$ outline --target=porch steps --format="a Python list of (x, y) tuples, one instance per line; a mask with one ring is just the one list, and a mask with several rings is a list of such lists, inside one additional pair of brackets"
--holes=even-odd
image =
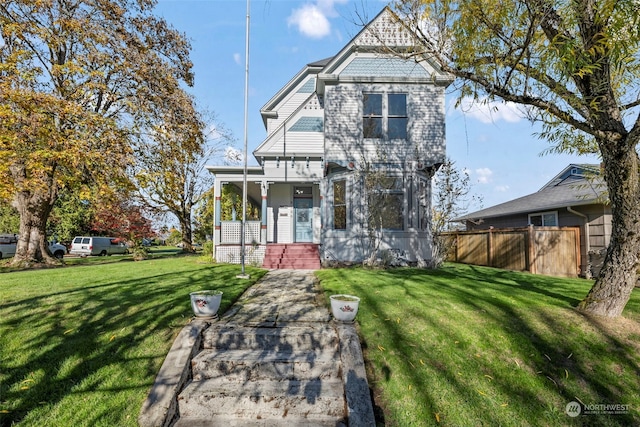
[(317, 244), (305, 243), (293, 243), (291, 244), (269, 244), (267, 245), (263, 263), (263, 268), (274, 269), (320, 269), (321, 267), (319, 252)]
[(223, 425), (230, 426), (286, 426), (293, 425), (316, 426), (344, 426), (346, 417), (345, 393), (341, 371), (340, 343), (336, 329), (329, 324), (307, 323), (294, 323), (279, 327), (248, 327), (235, 324), (215, 325), (206, 330), (203, 335), (203, 349), (192, 361), (193, 380), (180, 394), (178, 401), (180, 417), (175, 427), (187, 427)]

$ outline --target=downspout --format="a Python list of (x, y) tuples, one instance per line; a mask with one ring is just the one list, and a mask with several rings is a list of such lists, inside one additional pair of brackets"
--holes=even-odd
[(580, 217), (584, 219), (585, 244), (585, 248), (587, 259), (587, 267), (585, 272), (585, 276), (590, 279), (591, 273), (589, 265), (590, 263), (589, 257), (590, 247), (590, 242), (589, 223), (588, 216), (582, 213), (575, 210), (570, 206), (567, 206), (567, 211)]

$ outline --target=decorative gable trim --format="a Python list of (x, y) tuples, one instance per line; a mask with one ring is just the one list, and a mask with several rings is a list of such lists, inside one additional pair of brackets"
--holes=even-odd
[(387, 6), (368, 26), (353, 39), (352, 44), (356, 46), (374, 46), (381, 47), (385, 46), (404, 47), (414, 46), (415, 36), (410, 32), (406, 26), (402, 25), (397, 16)]

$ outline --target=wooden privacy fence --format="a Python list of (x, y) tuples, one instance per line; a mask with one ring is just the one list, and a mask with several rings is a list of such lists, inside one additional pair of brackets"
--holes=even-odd
[(495, 229), (472, 231), (449, 232), (444, 234), (450, 238), (453, 246), (449, 254), (448, 260), (462, 263), (485, 266), (518, 271), (528, 271), (535, 274), (570, 277), (577, 277), (580, 273), (580, 227), (536, 227), (530, 226), (523, 228)]

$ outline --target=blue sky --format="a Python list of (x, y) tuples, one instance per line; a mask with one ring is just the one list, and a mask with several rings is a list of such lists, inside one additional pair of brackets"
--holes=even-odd
[[(334, 55), (358, 33), (363, 16), (371, 20), (388, 2), (378, 0), (251, 0), (248, 125), (248, 148), (251, 153), (267, 136), (259, 112), (260, 108), (299, 71), (307, 64)], [(570, 163), (599, 163), (599, 158), (562, 155), (539, 155), (550, 145), (532, 135), (537, 130), (510, 105), (498, 104), (498, 112), (486, 107), (454, 108), (456, 93), (450, 93), (447, 98), (447, 152), (458, 168), (469, 171), (473, 192), (483, 197), (482, 207), (487, 207), (535, 192)], [(191, 40), (196, 84), (191, 90), (200, 105), (215, 113), (217, 122), (230, 130), (236, 140), (235, 148), (242, 149), (244, 138), (244, 111), (246, 0), (159, 0), (156, 12)], [(256, 163), (250, 154), (249, 164)]]

